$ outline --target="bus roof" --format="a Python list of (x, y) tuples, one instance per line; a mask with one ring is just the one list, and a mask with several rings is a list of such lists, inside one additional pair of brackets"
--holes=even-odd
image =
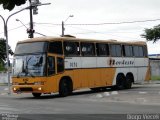
[(96, 42), (101, 43), (99, 42), (106, 43), (113, 43), (117, 44), (115, 43), (124, 44), (139, 45), (146, 45), (146, 42), (142, 41), (120, 41), (112, 39), (105, 40), (91, 39), (78, 38), (72, 37), (51, 37), (47, 36), (49, 37), (40, 37), (32, 38), (21, 41), (20, 40), (17, 44), (21, 43), (36, 42), (40, 42), (45, 41), (43, 42), (47, 41), (45, 42), (49, 41), (47, 42), (52, 41), (63, 41), (61, 40), (68, 41), (66, 40), (72, 41), (76, 41), (91, 42)]

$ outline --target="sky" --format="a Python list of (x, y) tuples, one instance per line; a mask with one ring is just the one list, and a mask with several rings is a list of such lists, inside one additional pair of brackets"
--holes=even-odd
[[(61, 26), (62, 21), (64, 21), (65, 29), (65, 34), (69, 34), (77, 37), (78, 38), (85, 38), (105, 40), (110, 39), (114, 39), (122, 41), (147, 41), (139, 35), (144, 33), (144, 28), (151, 28), (156, 25), (160, 24), (160, 20), (155, 21), (145, 22), (118, 24), (89, 25), (87, 24), (111, 23), (127, 22), (136, 21), (142, 21), (149, 20), (160, 19), (160, 0), (40, 0), (41, 3), (52, 3), (49, 5), (38, 6), (38, 14), (33, 16), (34, 26), (35, 31), (48, 36), (55, 36), (59, 37), (62, 33)], [(21, 24), (25, 24), (29, 28), (29, 10), (25, 10), (11, 17), (8, 22), (8, 28), (9, 44), (14, 52), (16, 45), (17, 41), (23, 40), (28, 38), (28, 34), (26, 32), (26, 28)], [(151, 42), (147, 42), (149, 54), (160, 54), (160, 41), (155, 43)], [(26, 4), (15, 8), (11, 11), (5, 10), (0, 5), (0, 14), (6, 19), (11, 14), (29, 5), (28, 2)], [(3, 27), (3, 23), (0, 19), (0, 38), (4, 38)], [(42, 35), (34, 34), (35, 37), (39, 37)], [(18, 18), (22, 23), (16, 21)], [(73, 14), (73, 17), (67, 17)], [(71, 25), (73, 24), (81, 24), (79, 25)]]

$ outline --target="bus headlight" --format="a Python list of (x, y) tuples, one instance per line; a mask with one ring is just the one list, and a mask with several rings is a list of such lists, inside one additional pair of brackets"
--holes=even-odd
[(12, 89), (15, 91), (18, 89), (14, 88)]
[(40, 81), (36, 82), (34, 82), (34, 85), (44, 85), (44, 82)]
[(40, 87), (37, 89), (40, 91), (43, 89)]

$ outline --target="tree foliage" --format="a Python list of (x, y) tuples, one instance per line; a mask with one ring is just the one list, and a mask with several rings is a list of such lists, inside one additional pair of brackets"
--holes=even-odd
[(153, 43), (154, 43), (159, 40), (160, 40), (160, 25), (156, 25), (158, 26), (154, 26), (154, 27), (149, 29), (145, 29), (145, 33), (141, 35), (142, 37), (146, 38), (147, 41), (153, 41)]
[[(6, 52), (6, 40), (2, 38), (0, 38), (0, 62), (1, 64), (4, 63), (7, 57)], [(11, 46), (8, 46), (9, 54), (12, 55), (14, 54), (10, 47)]]
[(0, 6), (2, 4), (4, 9), (7, 9), (11, 11), (11, 9), (12, 11), (15, 6), (19, 6), (26, 3), (26, 0), (0, 0)]
[(4, 71), (5, 70), (4, 63), (3, 64), (0, 60), (0, 71)]

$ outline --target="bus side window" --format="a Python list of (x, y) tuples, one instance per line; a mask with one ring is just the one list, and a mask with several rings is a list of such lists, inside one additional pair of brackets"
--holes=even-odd
[(52, 41), (54, 42), (50, 42), (49, 45), (49, 51), (48, 49), (49, 53), (62, 54), (63, 54), (62, 49), (62, 42), (60, 41)]
[(77, 42), (73, 42), (65, 41), (64, 44), (64, 51), (66, 56), (78, 56), (80, 54), (79, 47), (79, 43)]
[(110, 46), (111, 56), (114, 57), (121, 57), (122, 55), (122, 50), (121, 45), (117, 44), (111, 44)]
[(82, 56), (95, 56), (95, 47), (94, 43), (81, 43), (81, 50)]
[(55, 58), (50, 56), (48, 58), (48, 68), (47, 66), (48, 71), (48, 75), (52, 75), (55, 74)]
[(125, 57), (133, 57), (133, 53), (132, 46), (130, 45), (123, 45), (123, 52)]
[(143, 57), (144, 56), (143, 47), (141, 46), (134, 46), (133, 48), (134, 52), (134, 56), (137, 57)]
[(57, 57), (57, 73), (65, 71), (64, 70), (64, 59), (59, 57)]
[(134, 55), (135, 57), (139, 57), (139, 53), (138, 46), (133, 46)]
[(147, 48), (146, 46), (143, 46), (144, 56), (144, 57), (148, 57)]
[(141, 46), (139, 46), (139, 57), (144, 57), (143, 47)]
[(96, 44), (97, 50), (97, 55), (100, 56), (109, 56), (109, 48), (108, 44), (98, 43)]

